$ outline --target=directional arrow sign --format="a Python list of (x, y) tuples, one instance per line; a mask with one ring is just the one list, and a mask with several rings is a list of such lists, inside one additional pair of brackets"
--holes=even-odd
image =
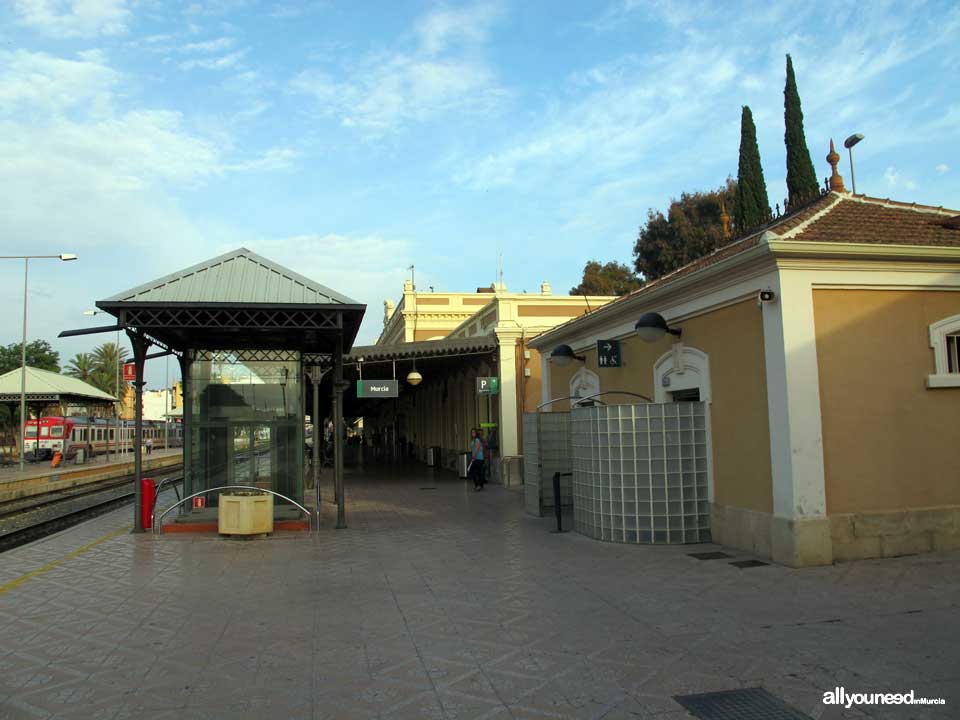
[(598, 340), (597, 345), (598, 368), (618, 368), (622, 367), (620, 340)]

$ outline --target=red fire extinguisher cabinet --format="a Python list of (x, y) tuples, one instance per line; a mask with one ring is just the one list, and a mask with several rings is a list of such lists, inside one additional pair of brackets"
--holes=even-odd
[(156, 493), (156, 486), (153, 478), (141, 478), (141, 522), (144, 530), (152, 528), (152, 514)]

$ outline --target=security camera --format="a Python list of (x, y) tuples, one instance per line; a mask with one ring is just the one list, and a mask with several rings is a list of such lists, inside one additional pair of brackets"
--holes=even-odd
[(758, 304), (761, 305), (764, 303), (768, 303), (776, 301), (776, 295), (774, 291), (768, 289), (766, 290), (761, 290), (758, 295)]

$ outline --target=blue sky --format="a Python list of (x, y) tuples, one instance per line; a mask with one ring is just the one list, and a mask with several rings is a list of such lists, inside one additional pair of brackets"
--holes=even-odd
[[(97, 299), (243, 245), (369, 305), (359, 341), (372, 342), (380, 331), (383, 299), (398, 298), (412, 262), (420, 289), (470, 290), (493, 281), (500, 252), (509, 289), (534, 291), (547, 279), (559, 293), (576, 284), (587, 259), (631, 261), (632, 244), (649, 208), (663, 208), (681, 192), (714, 188), (736, 173), (741, 105), (753, 110), (771, 205), (785, 197), (783, 129), (784, 54), (792, 53), (805, 115), (806, 135), (819, 177), (827, 176), (827, 142), (860, 131), (867, 137), (856, 149), (858, 192), (960, 208), (960, 8), (953, 3), (741, 3), (605, 1), (589, 2), (327, 2), (120, 0), (15, 0), (0, 4), (0, 234), (4, 254), (76, 252), (78, 263), (37, 262), (30, 273), (30, 336), (53, 340), (58, 330), (90, 322), (80, 313)], [(17, 342), (21, 331), (22, 266), (4, 260), (0, 265), (1, 343)], [(64, 360), (108, 337), (54, 341)], [(162, 362), (147, 372), (151, 387), (162, 382)], [(840, 172), (849, 180), (845, 154)]]

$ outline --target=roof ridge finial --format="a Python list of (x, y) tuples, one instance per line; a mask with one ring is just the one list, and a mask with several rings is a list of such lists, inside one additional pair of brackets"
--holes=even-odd
[(731, 236), (730, 219), (725, 207), (725, 203), (722, 194), (720, 198), (721, 213), (720, 217), (723, 227), (723, 234), (724, 240), (730, 240)]
[(832, 137), (830, 143), (830, 151), (826, 158), (827, 162), (831, 165), (832, 173), (829, 179), (829, 187), (830, 191), (841, 192), (846, 192), (843, 182), (843, 179), (838, 172), (837, 167), (840, 158), (835, 149)]

